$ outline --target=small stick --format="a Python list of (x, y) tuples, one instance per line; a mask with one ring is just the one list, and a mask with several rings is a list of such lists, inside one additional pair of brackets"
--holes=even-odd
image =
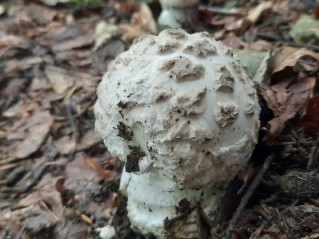
[(199, 8), (199, 10), (205, 10), (213, 13), (229, 15), (244, 15), (247, 11), (243, 9), (237, 8), (227, 8), (215, 7), (203, 5), (200, 5)]
[(307, 170), (311, 170), (313, 169), (316, 162), (317, 159), (318, 161), (319, 156), (319, 152), (318, 148), (319, 142), (319, 138), (314, 144), (312, 148), (311, 149), (311, 150), (308, 162), (307, 163)]
[(235, 226), (241, 214), (249, 200), (253, 194), (254, 191), (259, 184), (262, 179), (263, 176), (268, 169), (270, 165), (274, 158), (274, 153), (266, 158), (265, 162), (252, 183), (245, 194), (242, 198), (241, 201), (227, 227), (224, 239), (229, 239), (231, 236)]

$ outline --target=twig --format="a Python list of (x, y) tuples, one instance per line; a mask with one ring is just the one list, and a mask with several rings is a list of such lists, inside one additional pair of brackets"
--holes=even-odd
[(83, 113), (84, 115), (95, 102), (97, 99), (97, 95), (95, 94), (91, 101), (89, 103), (80, 113), (75, 116), (77, 119), (78, 119), (83, 116)]
[(77, 143), (79, 139), (79, 136), (75, 121), (75, 119), (72, 114), (72, 112), (70, 106), (70, 102), (71, 101), (67, 100), (65, 102), (65, 107), (67, 112), (67, 116), (69, 120), (72, 130), (73, 134), (73, 138), (75, 145), (74, 149), (70, 155), (73, 160), (73, 158), (77, 150)]
[(230, 221), (225, 234), (224, 239), (228, 239), (230, 238), (240, 216), (246, 205), (257, 187), (262, 179), (263, 176), (268, 169), (274, 157), (274, 153), (266, 158), (265, 162), (252, 183), (245, 194), (242, 198), (240, 203), (235, 212), (231, 220)]
[(243, 9), (237, 8), (225, 8), (215, 7), (204, 5), (200, 5), (199, 8), (199, 10), (205, 10), (214, 13), (229, 15), (245, 15), (245, 14), (247, 11)]
[(311, 149), (311, 150), (308, 162), (307, 163), (307, 170), (311, 170), (313, 169), (316, 162), (317, 159), (318, 161), (319, 156), (319, 152), (318, 148), (319, 142), (319, 138), (314, 144), (312, 148)]

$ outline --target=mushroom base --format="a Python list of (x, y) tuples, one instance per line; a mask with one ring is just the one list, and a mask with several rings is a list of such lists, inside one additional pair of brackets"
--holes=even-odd
[(197, 224), (198, 220), (196, 207), (202, 208), (209, 217), (213, 219), (223, 195), (224, 190), (215, 188), (198, 190), (180, 189), (175, 182), (157, 172), (145, 173), (141, 175), (137, 175), (132, 173), (128, 173), (124, 170), (122, 174), (120, 189), (128, 198), (127, 206), (128, 216), (131, 222), (132, 227), (144, 234), (151, 233), (158, 238), (171, 238), (172, 236), (177, 239), (182, 238), (198, 238), (198, 228)]
[(173, 28), (182, 28), (192, 26), (197, 20), (198, 7), (197, 4), (195, 5), (183, 8), (163, 8), (163, 9), (158, 19), (158, 23), (164, 26), (167, 26)]

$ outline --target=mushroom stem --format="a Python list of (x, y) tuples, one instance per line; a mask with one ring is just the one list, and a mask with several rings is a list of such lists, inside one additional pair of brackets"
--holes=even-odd
[(152, 233), (158, 238), (166, 238), (172, 236), (177, 239), (180, 238), (198, 238), (197, 214), (195, 208), (198, 207), (202, 208), (207, 215), (211, 215), (215, 213), (223, 195), (224, 190), (216, 188), (195, 190), (187, 189), (180, 189), (176, 182), (162, 175), (157, 171), (146, 173), (139, 175), (132, 173), (127, 173), (124, 168), (122, 175), (120, 189), (123, 194), (127, 196), (128, 200), (127, 204), (128, 216), (134, 228), (145, 234)]
[(197, 20), (198, 4), (199, 0), (188, 0), (184, 1), (176, 0), (169, 1), (165, 0), (160, 0), (161, 5), (162, 7), (162, 11), (158, 19), (159, 24), (173, 28), (190, 27), (192, 27)]

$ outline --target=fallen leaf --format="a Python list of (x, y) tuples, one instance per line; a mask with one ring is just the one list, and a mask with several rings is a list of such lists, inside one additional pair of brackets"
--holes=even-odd
[(95, 41), (93, 49), (93, 51), (95, 51), (100, 48), (103, 44), (107, 43), (111, 38), (117, 34), (118, 27), (116, 25), (112, 24), (110, 24), (104, 21), (100, 21), (96, 26), (95, 31)]
[(74, 151), (76, 147), (76, 143), (74, 139), (72, 137), (68, 136), (63, 136), (63, 137), (56, 141), (54, 143), (55, 146), (62, 155), (66, 155), (71, 153), (74, 152)]
[(251, 21), (249, 22), (254, 23), (258, 21), (262, 15), (264, 13), (268, 10), (273, 6), (273, 1), (264, 1), (266, 2), (262, 2), (257, 6), (248, 12), (248, 14), (246, 18), (246, 20)]
[(8, 51), (14, 48), (23, 49), (27, 49), (30, 47), (30, 43), (29, 40), (23, 37), (12, 35), (5, 35), (7, 36), (2, 36), (0, 39), (0, 58)]
[(155, 34), (157, 30), (155, 21), (152, 13), (147, 4), (143, 3), (140, 6), (139, 11), (133, 14), (131, 19), (131, 23), (129, 24), (120, 24), (118, 27), (126, 32), (122, 37), (123, 41), (128, 41), (130, 42), (139, 37), (149, 34)]
[(262, 2), (257, 6), (248, 11), (247, 16), (234, 22), (230, 22), (232, 23), (226, 25), (225, 28), (226, 30), (231, 31), (238, 29), (246, 29), (252, 24), (256, 23), (261, 17), (264, 13), (272, 8), (273, 4), (273, 2), (271, 1), (264, 1), (266, 2)]
[(319, 40), (319, 20), (314, 18), (310, 15), (304, 14), (302, 14), (299, 18), (297, 22), (292, 27), (289, 33), (289, 35), (293, 38), (294, 42), (302, 44), (307, 43), (312, 40)]
[(58, 4), (59, 3), (66, 3), (71, 1), (69, 0), (42, 0), (40, 1), (49, 6), (54, 6)]
[(274, 145), (275, 141), (285, 128), (287, 122), (297, 116), (303, 116), (305, 112), (306, 105), (312, 90), (313, 84), (313, 79), (303, 79), (295, 82), (291, 85), (283, 86), (280, 82), (268, 88), (260, 88), (261, 94), (266, 102), (268, 107), (273, 111), (275, 117), (268, 122), (268, 130), (266, 135), (263, 141), (270, 145)]
[(4, 14), (6, 11), (5, 7), (2, 5), (0, 5), (0, 16)]
[(37, 56), (31, 56), (33, 57), (29, 57), (22, 59), (16, 59), (10, 60), (3, 62), (5, 64), (5, 68), (3, 72), (8, 74), (9, 73), (16, 71), (26, 70), (27, 69), (34, 65), (39, 65), (42, 61), (43, 60), (39, 57)]
[(74, 220), (70, 220), (75, 218), (74, 214), (71, 210), (69, 217), (67, 217), (64, 221), (64, 223), (57, 224), (54, 228), (54, 233), (56, 236), (56, 238), (79, 239), (77, 238), (88, 238), (89, 225), (82, 221), (78, 222), (74, 222)]
[(68, 40), (77, 38), (84, 35), (86, 33), (85, 32), (82, 26), (78, 24), (70, 24), (72, 25), (63, 26), (59, 26), (52, 28), (51, 27), (47, 33), (42, 37), (39, 40), (41, 44), (46, 46), (51, 47), (58, 42), (66, 41)]
[(57, 65), (59, 63), (66, 62), (72, 66), (75, 67), (81, 67), (90, 66), (92, 63), (93, 62), (92, 57), (92, 52), (88, 50), (73, 50), (69, 51), (57, 52), (55, 60), (57, 61)]
[(56, 16), (57, 16), (58, 12), (53, 10), (46, 7), (35, 4), (31, 4), (27, 6), (27, 12), (30, 17), (37, 23), (41, 25), (44, 25), (49, 23), (53, 21)]
[(286, 46), (281, 49), (281, 50), (274, 54), (274, 55), (271, 59), (270, 57), (269, 66), (269, 74), (272, 75), (283, 70), (287, 67), (291, 67), (296, 65), (301, 58), (306, 57), (310, 57), (314, 59), (319, 62), (319, 54), (316, 53), (311, 51), (304, 48), (294, 48)]
[(319, 96), (316, 96), (308, 100), (307, 106), (306, 113), (301, 120), (298, 125), (301, 128), (306, 132), (309, 133), (317, 133), (319, 130)]
[(53, 51), (63, 51), (70, 50), (74, 49), (79, 48), (90, 45), (94, 42), (94, 34), (90, 33), (88, 33), (86, 34), (73, 39), (68, 40), (61, 42), (55, 44), (51, 47)]
[(270, 52), (259, 52), (243, 49), (245, 50), (234, 50), (234, 54), (238, 57), (241, 63), (247, 66), (247, 70), (255, 81), (259, 83), (261, 83), (264, 79), (266, 74), (267, 66), (268, 66), (267, 62), (270, 56)]
[(25, 138), (17, 147), (15, 151), (15, 157), (20, 159), (28, 157), (30, 155), (38, 150), (42, 143), (43, 143), (49, 132), (54, 120), (51, 114), (47, 111), (43, 112), (39, 112), (34, 114), (27, 122), (28, 126), (23, 128), (23, 129), (26, 133)]
[(86, 133), (80, 140), (80, 142), (76, 144), (75, 140), (72, 137), (68, 136), (64, 136), (58, 140), (54, 142), (54, 144), (60, 153), (66, 155), (76, 151), (82, 151), (87, 149), (101, 142), (102, 142), (101, 136), (96, 132), (92, 130)]
[(45, 69), (45, 73), (54, 91), (58, 94), (62, 94), (66, 93), (66, 91), (74, 85), (75, 81), (75, 79), (71, 72), (69, 72), (61, 68), (53, 66), (47, 66)]
[(81, 139), (77, 146), (77, 149), (81, 151), (84, 150), (85, 150), (103, 141), (99, 133), (98, 133), (94, 130), (90, 130), (92, 131), (88, 131)]
[(36, 190), (27, 195), (27, 196), (19, 201), (17, 208), (22, 208), (12, 212), (15, 212), (21, 214), (19, 211), (31, 210), (35, 212), (24, 217), (25, 220), (22, 223), (24, 228), (32, 231), (33, 232), (38, 232), (43, 229), (46, 229), (55, 225), (63, 218), (64, 212), (64, 207), (61, 198), (60, 193), (55, 190), (54, 183), (55, 179), (50, 174), (46, 174), (41, 180), (36, 187)]

